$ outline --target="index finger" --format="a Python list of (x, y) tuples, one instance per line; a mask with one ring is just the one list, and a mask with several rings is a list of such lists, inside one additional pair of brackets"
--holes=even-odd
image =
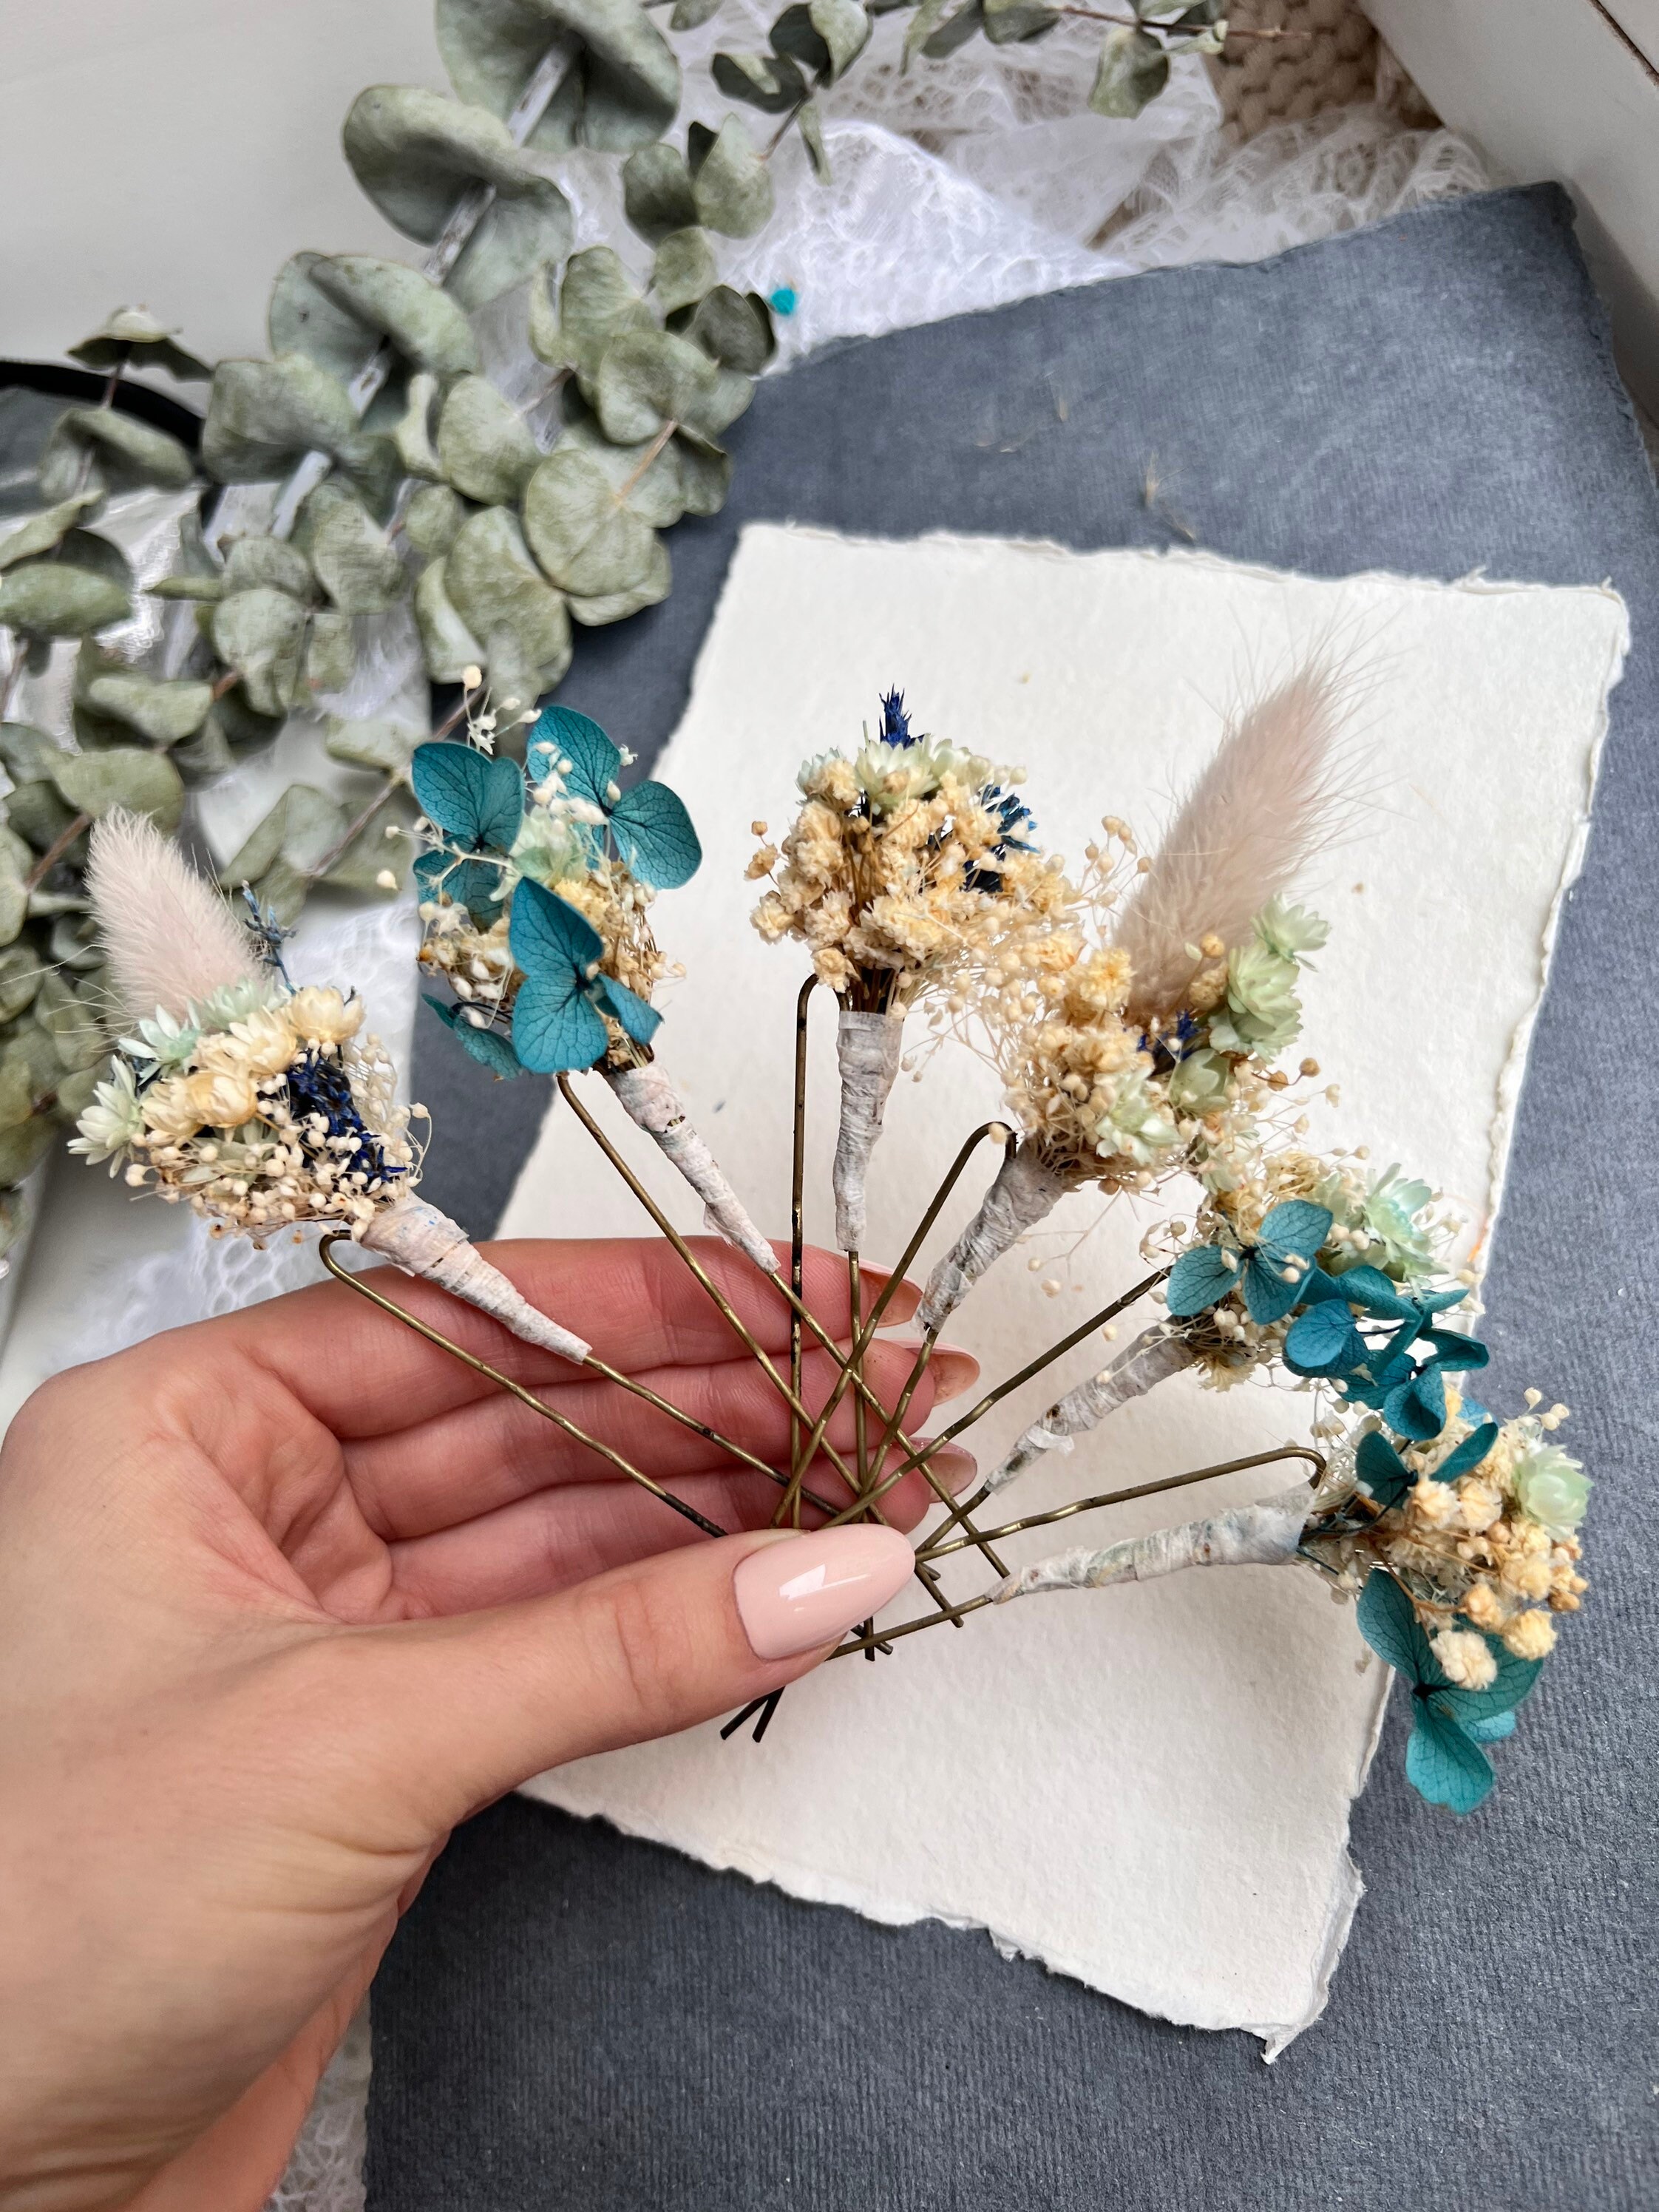
[[(223, 1351), (266, 1369), (338, 1437), (353, 1439), (392, 1433), (483, 1396), (498, 1387), (339, 1284), (327, 1283), (202, 1326), (221, 1334)], [(599, 1358), (625, 1374), (676, 1366), (709, 1366), (751, 1357), (741, 1339), (670, 1245), (661, 1239), (520, 1240), (480, 1248), (532, 1304), (582, 1335)], [(579, 1370), (553, 1354), (514, 1338), (501, 1326), (430, 1284), (379, 1268), (369, 1276), (376, 1289), (463, 1350), (532, 1390), (573, 1381)], [(717, 1239), (689, 1239), (699, 1261), (755, 1340), (780, 1366), (787, 1359), (792, 1311), (777, 1285)], [(839, 1343), (850, 1336), (851, 1307), (845, 1262), (816, 1248), (805, 1254), (802, 1295), (822, 1326)], [(914, 1285), (896, 1290), (883, 1323), (907, 1319), (919, 1301)], [(887, 1280), (873, 1269), (865, 1274), (866, 1306)]]

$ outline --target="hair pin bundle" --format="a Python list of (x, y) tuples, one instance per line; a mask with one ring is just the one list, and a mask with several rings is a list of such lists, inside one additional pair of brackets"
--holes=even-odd
[[(652, 922), (656, 896), (689, 881), (702, 856), (686, 809), (659, 783), (621, 781), (629, 759), (587, 717), (553, 706), (532, 720), (523, 766), (495, 750), (494, 717), (474, 712), (464, 739), (422, 746), (412, 769), (429, 848), (417, 864), (428, 1002), (463, 1048), (499, 1077), (546, 1072), (789, 1407), (789, 1462), (772, 1467), (604, 1363), (562, 1324), (538, 1314), (416, 1190), (420, 1164), (387, 1064), (348, 991), (288, 982), (278, 945), (259, 942), (150, 830), (119, 819), (100, 826), (93, 852), (93, 898), (130, 1031), (82, 1125), (79, 1148), (230, 1231), (258, 1237), (314, 1222), (444, 1285), (520, 1334), (635, 1392), (776, 1484), (779, 1522), (876, 1516), (896, 1483), (920, 1469), (943, 1507), (915, 1546), (927, 1612), (848, 1639), (853, 1653), (1042, 1591), (1103, 1589), (1204, 1565), (1299, 1565), (1357, 1604), (1362, 1635), (1411, 1688), (1410, 1779), (1430, 1801), (1468, 1812), (1492, 1786), (1489, 1747), (1504, 1737), (1585, 1588), (1578, 1534), (1590, 1485), (1554, 1439), (1565, 1407), (1498, 1419), (1471, 1391), (1488, 1353), (1457, 1322), (1475, 1279), (1454, 1261), (1455, 1227), (1426, 1182), (1307, 1146), (1300, 1103), (1322, 1072), (1296, 1048), (1301, 976), (1328, 933), (1291, 894), (1344, 818), (1343, 686), (1316, 663), (1238, 714), (1152, 852), (1109, 815), (1075, 877), (1042, 846), (1019, 771), (919, 732), (896, 690), (860, 747), (805, 763), (798, 814), (775, 845), (757, 822), (756, 928), (811, 959), (799, 1002), (792, 1264), (787, 1273), (693, 1123), (659, 1051), (659, 990), (673, 975)], [(863, 1300), (869, 1169), (900, 1066), (926, 1072), (932, 1038), (968, 1042), (1001, 1076), (1007, 1119), (969, 1135), (897, 1263), (896, 1285), (983, 1144), (1002, 1152), (980, 1205), (927, 1279), (915, 1369), (891, 1407), (870, 1389), (864, 1365), (892, 1291)], [(1150, 1273), (930, 1438), (909, 1434), (905, 1418), (939, 1335), (965, 1297), (1071, 1192), (1174, 1206), (1142, 1242)], [(1219, 1391), (1270, 1380), (1310, 1394), (1310, 1440), (988, 1526), (982, 1510), (1032, 1467), (1072, 1451), (1122, 1406), (1184, 1373)], [(699, 1195), (708, 1227), (763, 1272), (792, 1310), (789, 1370), (771, 1360), (586, 1109), (578, 1079), (599, 1079)], [(815, 988), (836, 997), (840, 1108), (832, 1196), (852, 1293), (852, 1343), (838, 1347), (801, 1298), (805, 1023)], [(1011, 1568), (1000, 1548), (1022, 1532), (1243, 1468), (1293, 1460), (1310, 1473), (1252, 1504)], [(940, 1449), (1149, 1296), (1159, 1317), (1036, 1415), (970, 1498), (951, 1499), (933, 1466)], [(964, 1601), (943, 1594), (940, 1565), (975, 1551), (995, 1582)], [(805, 1337), (833, 1355), (836, 1381), (815, 1408), (801, 1395)], [(580, 1439), (707, 1530), (721, 1532), (598, 1439)], [(830, 1419), (851, 1393), (856, 1446), (830, 1447)], [(449, 1346), (563, 1426), (533, 1394)], [(805, 1479), (823, 1463), (842, 1489), (826, 1499)]]

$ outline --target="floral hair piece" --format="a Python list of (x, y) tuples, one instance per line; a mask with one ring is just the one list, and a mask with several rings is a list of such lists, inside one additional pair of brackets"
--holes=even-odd
[[(1456, 1228), (1426, 1182), (1306, 1146), (1297, 1089), (1321, 1076), (1312, 1059), (1295, 1060), (1302, 975), (1327, 939), (1326, 924), (1291, 899), (1297, 878), (1345, 819), (1342, 682), (1315, 663), (1237, 715), (1151, 854), (1110, 815), (1076, 877), (1042, 847), (1016, 771), (919, 732), (896, 690), (855, 754), (819, 753), (800, 769), (799, 814), (777, 845), (759, 822), (750, 877), (768, 881), (752, 919), (764, 939), (799, 942), (836, 1002), (841, 1107), (833, 1193), (853, 1290), (853, 1346), (834, 1346), (799, 1300), (799, 1145), (790, 1279), (693, 1131), (655, 1056), (657, 986), (669, 972), (649, 927), (655, 892), (685, 881), (698, 860), (696, 836), (673, 794), (648, 781), (622, 791), (624, 755), (586, 718), (552, 708), (535, 720), (525, 770), (495, 757), (489, 717), (474, 716), (465, 742), (422, 747), (414, 773), (433, 848), (422, 860), (424, 968), (454, 992), (434, 1008), (469, 1051), (503, 1076), (529, 1066), (560, 1073), (596, 1069), (703, 1195), (711, 1225), (757, 1262), (795, 1309), (790, 1376), (781, 1375), (636, 1181), (633, 1187), (790, 1405), (793, 1439), (778, 1518), (874, 1516), (894, 1483), (920, 1468), (945, 1509), (916, 1543), (916, 1572), (934, 1610), (850, 1639), (848, 1654), (1042, 1591), (1109, 1587), (1207, 1565), (1302, 1565), (1357, 1605), (1361, 1634), (1408, 1683), (1414, 1712), (1407, 1774), (1431, 1802), (1469, 1812), (1492, 1787), (1491, 1757), (1586, 1589), (1578, 1533), (1590, 1484), (1553, 1437), (1566, 1408), (1494, 1417), (1468, 1392), (1489, 1354), (1459, 1323), (1476, 1279), (1452, 1261)], [(1152, 1273), (929, 1439), (907, 1435), (904, 1416), (941, 1328), (977, 1282), (1073, 1190), (1155, 1205), (1179, 1182), (1185, 1219), (1163, 1220), (1142, 1241)], [(1315, 1396), (1314, 1445), (1285, 1447), (987, 1527), (982, 1507), (1048, 1455), (1070, 1453), (1123, 1405), (1183, 1373), (1217, 1391), (1270, 1382)], [(1008, 1118), (969, 1137), (872, 1307), (859, 1303), (867, 1171), (911, 1016), (927, 1024), (910, 1064), (925, 1070), (929, 1039), (955, 1035), (998, 1069)], [(1079, 1547), (1010, 1571), (997, 1547), (1023, 1531), (1158, 1490), (1289, 1457), (1311, 1463), (1314, 1477), (1248, 1504), (1105, 1547)], [(945, 1493), (933, 1457), (1008, 1393), (1147, 1297), (1164, 1309), (1101, 1369), (1054, 1401), (966, 1499)], [(909, 1380), (891, 1411), (870, 1394), (862, 1364), (890, 1297), (980, 1141), (1001, 1139), (1005, 1156), (969, 1224), (932, 1273), (919, 1315), (925, 1337)], [(827, 1401), (812, 1413), (800, 1401), (802, 1330), (810, 1327), (840, 1365)], [(952, 1601), (939, 1579), (954, 1557), (973, 1550), (994, 1571), (992, 1590)], [(858, 1416), (855, 1465), (829, 1451), (826, 1425), (848, 1389)], [(845, 1504), (812, 1496), (804, 1477), (823, 1453), (848, 1485)], [(578, 1104), (589, 1132), (625, 1176), (627, 1166)]]
[(416, 1194), (421, 1159), (408, 1134), (411, 1110), (396, 1103), (395, 1072), (378, 1039), (362, 1034), (362, 1002), (331, 986), (292, 987), (282, 962), (280, 930), (254, 908), (252, 928), (238, 924), (222, 898), (144, 818), (113, 812), (94, 828), (88, 872), (88, 893), (129, 1034), (116, 1042), (111, 1072), (81, 1117), (72, 1149), (169, 1202), (188, 1204), (219, 1233), (245, 1234), (258, 1243), (313, 1224), (340, 1230), (410, 1273), (433, 1279), (529, 1340), (580, 1363), (589, 1352), (585, 1341), (532, 1307), (472, 1246), (459, 1225)]

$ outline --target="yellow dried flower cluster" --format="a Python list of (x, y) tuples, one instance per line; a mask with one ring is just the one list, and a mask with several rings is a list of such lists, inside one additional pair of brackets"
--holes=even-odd
[(167, 1202), (188, 1204), (216, 1227), (263, 1237), (304, 1222), (331, 1221), (361, 1227), (394, 1194), (416, 1160), (408, 1136), (409, 1111), (395, 1103), (395, 1070), (377, 1038), (359, 1038), (362, 1006), (332, 988), (312, 987), (294, 992), (252, 984), (234, 988), (178, 1022), (159, 1012), (117, 1048), (110, 1079), (100, 1085), (71, 1148), (124, 1170), (129, 1185), (154, 1188)]
[(1021, 833), (1030, 819), (1009, 791), (1019, 775), (935, 739), (909, 738), (906, 723), (904, 738), (867, 744), (854, 759), (832, 752), (807, 763), (798, 778), (805, 802), (780, 848), (763, 842), (748, 866), (750, 879), (772, 878), (754, 914), (754, 925), (769, 943), (793, 937), (809, 947), (817, 978), (854, 1009), (899, 1012), (946, 981), (975, 951), (989, 951), (1012, 912), (1044, 896), (1046, 872)]
[(1589, 1583), (1580, 1571), (1583, 1549), (1576, 1530), (1590, 1488), (1577, 1462), (1545, 1439), (1566, 1415), (1564, 1407), (1504, 1423), (1486, 1457), (1452, 1481), (1438, 1482), (1433, 1473), (1474, 1431), (1449, 1392), (1455, 1408), (1443, 1433), (1428, 1444), (1406, 1448), (1402, 1457), (1417, 1479), (1401, 1502), (1367, 1527), (1337, 1540), (1319, 1537), (1311, 1547), (1322, 1560), (1353, 1577), (1372, 1565), (1385, 1565), (1407, 1591), (1444, 1674), (1457, 1686), (1481, 1690), (1494, 1678), (1489, 1635), (1522, 1660), (1541, 1660), (1555, 1647), (1552, 1613), (1577, 1612)]

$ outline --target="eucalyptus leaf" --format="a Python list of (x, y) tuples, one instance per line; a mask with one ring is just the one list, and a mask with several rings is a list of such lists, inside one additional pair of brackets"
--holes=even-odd
[(272, 743), (283, 727), (283, 716), (269, 716), (255, 708), (247, 697), (244, 687), (239, 684), (219, 695), (214, 702), (204, 734), (212, 736), (234, 750), (245, 751)]
[(295, 920), (319, 868), (349, 826), (345, 808), (337, 800), (312, 785), (296, 783), (288, 787), (221, 872), (221, 885), (234, 892), (247, 882), (262, 904), (273, 908), (284, 923)]
[(586, 627), (604, 626), (623, 619), (668, 597), (672, 583), (671, 556), (659, 538), (653, 538), (650, 562), (642, 575), (629, 591), (589, 598), (571, 596), (568, 603), (572, 618)]
[(923, 0), (907, 33), (902, 51), (902, 67), (907, 70), (918, 51), (930, 59), (945, 58), (968, 41), (984, 24), (982, 0)]
[(263, 481), (283, 476), (313, 449), (336, 454), (349, 446), (357, 434), (356, 418), (343, 385), (303, 355), (289, 352), (271, 361), (234, 360), (222, 362), (215, 368), (202, 441), (203, 461), (216, 477), (226, 483)]
[(12, 830), (23, 837), (36, 854), (44, 854), (56, 845), (75, 820), (79, 810), (66, 805), (53, 780), (48, 778), (19, 784), (5, 800), (6, 821)]
[(445, 561), (445, 590), (456, 611), (483, 647), (483, 659), (496, 691), (515, 694), (528, 705), (558, 682), (568, 667), (571, 652), (569, 623), (562, 594), (547, 582), (532, 560), (516, 519), (504, 508), (492, 507), (473, 514), (461, 528)]
[(458, 103), (418, 87), (375, 86), (359, 94), (347, 117), (342, 137), (346, 157), (361, 186), (386, 219), (406, 234), (429, 244), (440, 236), (461, 197), (473, 185), (489, 185), (495, 194), (450, 275), (447, 289), (462, 307), (474, 311), (532, 273), (540, 262), (563, 257), (571, 241), (571, 215), (566, 198), (514, 143), (501, 122), (483, 107)]
[(127, 589), (106, 575), (77, 565), (66, 559), (36, 558), (18, 564), (0, 576), (0, 623), (35, 641), (88, 636), (128, 618), (132, 610)]
[(441, 483), (423, 485), (410, 500), (404, 519), (404, 535), (415, 551), (428, 559), (447, 552), (469, 510), (453, 488)]
[[(650, 285), (664, 313), (670, 314), (696, 304), (712, 290), (717, 281), (717, 264), (706, 233), (695, 225), (668, 234), (657, 246)], [(0, 547), (0, 560), (3, 563), (3, 549)]]
[(702, 349), (672, 332), (627, 333), (605, 347), (589, 394), (605, 435), (617, 443), (635, 443), (654, 437), (672, 423), (682, 423), (702, 437), (715, 438), (749, 405), (753, 389), (748, 380), (718, 367)]
[(653, 530), (627, 505), (627, 485), (616, 489), (593, 459), (574, 443), (564, 442), (538, 466), (526, 491), (523, 514), (524, 533), (539, 564), (554, 582), (570, 593), (591, 597), (632, 591), (645, 579), (653, 566)]
[(319, 580), (337, 609), (349, 615), (386, 612), (408, 595), (409, 578), (399, 556), (362, 505), (355, 500), (337, 503), (319, 523), (311, 543), (311, 562)]
[(118, 307), (97, 330), (69, 350), (70, 357), (99, 372), (119, 371), (130, 365), (139, 369), (161, 369), (180, 381), (206, 380), (212, 373), (207, 365), (175, 343), (176, 333), (165, 329), (146, 307)]
[(858, 0), (800, 0), (786, 9), (771, 27), (769, 39), (774, 49), (813, 70), (821, 83), (836, 83), (867, 45), (872, 29), (871, 17)]
[(52, 767), (66, 750), (47, 733), (30, 725), (16, 722), (0, 723), (0, 761), (14, 785), (50, 776)]
[(802, 107), (797, 118), (799, 131), (811, 164), (816, 179), (820, 185), (827, 185), (833, 181), (832, 169), (824, 141), (821, 115), (816, 101), (809, 100)]
[(479, 358), (477, 338), (457, 301), (421, 272), (404, 264), (366, 255), (327, 256), (301, 252), (286, 264), (276, 279), (269, 311), (269, 335), (273, 353), (301, 352), (347, 384), (373, 356), (384, 339), (411, 368), (446, 380), (477, 371)]
[(1106, 117), (1122, 119), (1133, 118), (1164, 89), (1170, 73), (1170, 58), (1162, 42), (1144, 30), (1119, 27), (1108, 31), (1101, 46), (1097, 74), (1087, 102), (1091, 111)]
[(49, 970), (42, 978), (33, 1002), (34, 1022), (52, 1038), (61, 1068), (70, 1070), (84, 1069), (105, 1058), (107, 1049), (98, 1011), (57, 974)]
[[(404, 888), (416, 852), (412, 830), (419, 811), (406, 792), (396, 791), (349, 841), (320, 880), (336, 888), (368, 896), (392, 896)], [(385, 884), (379, 879), (388, 873), (393, 880)], [(399, 833), (389, 837), (388, 830)]]
[(739, 119), (729, 115), (713, 136), (694, 125), (688, 138), (688, 161), (693, 178), (694, 220), (726, 236), (749, 237), (763, 228), (773, 213), (774, 196), (769, 170)]
[(99, 1082), (107, 1079), (109, 1072), (108, 1057), (106, 1052), (83, 1068), (66, 1073), (59, 1085), (55, 1110), (58, 1121), (65, 1126), (73, 1126), (93, 1102)]
[(90, 470), (101, 488), (116, 492), (147, 487), (172, 491), (183, 490), (196, 479), (196, 459), (179, 440), (145, 422), (109, 408), (84, 406), (68, 408), (57, 418), (38, 463), (41, 493), (51, 501), (69, 501), (87, 486)]
[(165, 577), (144, 587), (148, 594), (169, 601), (190, 601), (214, 605), (225, 595), (226, 586), (222, 575), (183, 573)]
[[(555, 453), (580, 453), (603, 477), (615, 496), (623, 500), (637, 517), (653, 529), (670, 526), (687, 511), (684, 443), (678, 436), (666, 441), (658, 438), (630, 445), (615, 445), (605, 438), (596, 422), (590, 422), (567, 428)], [(525, 510), (527, 521), (532, 502), (527, 493)]]
[(677, 33), (697, 27), (708, 20), (718, 11), (722, 0), (677, 0), (670, 19), (670, 28)]
[(466, 626), (447, 594), (446, 556), (432, 558), (416, 582), (414, 596), (414, 608), (428, 676), (434, 682), (452, 683), (459, 681), (465, 668), (483, 664), (484, 649)]
[(165, 754), (149, 748), (132, 747), (64, 756), (55, 766), (52, 778), (64, 800), (76, 811), (99, 819), (117, 807), (147, 816), (168, 834), (177, 828), (183, 811), (184, 791), (179, 772)]
[(526, 143), (533, 149), (560, 153), (577, 145), (621, 153), (656, 138), (673, 118), (679, 101), (680, 74), (676, 57), (637, 0), (439, 0), (436, 23), (440, 50), (458, 94), (506, 118), (549, 50), (566, 50), (570, 58), (553, 98)]
[(94, 713), (126, 725), (156, 746), (171, 747), (200, 731), (212, 706), (212, 686), (205, 681), (191, 679), (161, 679), (135, 671), (116, 671), (95, 676), (85, 687), (82, 696)]
[(1061, 18), (1055, 9), (1041, 4), (1041, 0), (983, 0), (986, 37), (994, 45), (1017, 43), (1039, 37), (1053, 27)]
[[(38, 954), (28, 944), (11, 944), (0, 952), (0, 1022), (9, 1022), (32, 1004), (45, 970)], [(0, 1057), (0, 1067), (12, 1057), (9, 1053)]]
[(535, 440), (514, 407), (486, 379), (475, 376), (459, 380), (447, 394), (438, 422), (437, 452), (443, 476), (456, 490), (484, 505), (503, 504), (515, 501), (542, 456)]
[(702, 219), (687, 160), (679, 150), (660, 143), (641, 148), (629, 155), (623, 167), (624, 213), (629, 224), (648, 242), (655, 244), (673, 232), (696, 226)]
[(721, 51), (713, 56), (712, 73), (716, 87), (729, 98), (738, 99), (768, 113), (782, 114), (801, 104), (807, 96), (807, 84), (798, 64), (788, 54), (734, 53)]
[(54, 1123), (44, 1112), (0, 1133), (0, 1185), (13, 1186), (21, 1182), (51, 1150), (58, 1136)]
[(34, 1086), (32, 1066), (27, 1056), (12, 1047), (0, 1053), (0, 1130), (11, 1130), (31, 1117), (34, 1109)]
[(232, 592), (213, 611), (212, 639), (221, 658), (241, 677), (249, 703), (259, 714), (275, 717), (291, 709), (300, 696), (307, 617), (305, 610), (286, 592), (266, 586)]
[(392, 775), (406, 773), (414, 748), (426, 739), (427, 732), (389, 718), (351, 720), (331, 716), (326, 720), (325, 747), (330, 757), (349, 765)]
[(316, 597), (317, 579), (303, 552), (289, 542), (269, 536), (255, 535), (236, 539), (228, 551), (222, 581), (225, 594), (261, 588), (278, 590), (301, 604), (307, 604)]
[(673, 442), (685, 513), (704, 517), (720, 512), (729, 492), (732, 467), (731, 455), (715, 442), (681, 432)]
[(721, 365), (750, 377), (759, 374), (776, 349), (770, 313), (764, 301), (756, 293), (743, 294), (724, 284), (716, 286), (700, 301), (684, 332)]
[(72, 969), (82, 978), (103, 966), (103, 952), (95, 918), (89, 914), (62, 914), (52, 921), (48, 941), (52, 962), (63, 970)]
[(88, 489), (74, 493), (28, 519), (0, 538), (0, 572), (23, 560), (54, 550), (70, 531), (102, 504), (104, 495), (102, 489)]
[(420, 373), (410, 379), (407, 386), (404, 412), (389, 434), (404, 472), (434, 483), (441, 480), (443, 471), (431, 435), (432, 407), (440, 390), (437, 378), (428, 373)]
[(306, 686), (313, 692), (337, 693), (344, 690), (353, 679), (356, 659), (354, 622), (351, 614), (342, 610), (324, 610), (313, 616), (306, 642), (304, 676)]

